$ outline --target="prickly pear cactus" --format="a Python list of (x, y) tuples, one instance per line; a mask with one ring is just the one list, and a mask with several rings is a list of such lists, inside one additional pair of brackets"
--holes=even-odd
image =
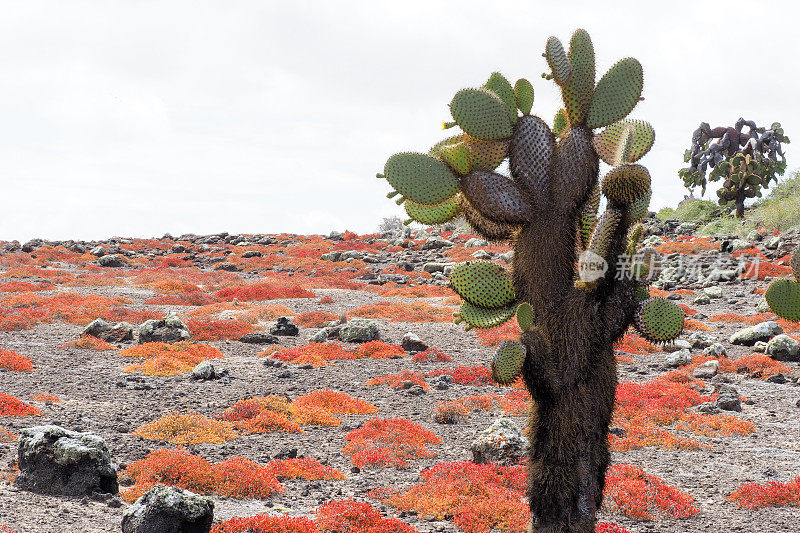
[(782, 279), (774, 280), (767, 289), (765, 296), (767, 302), (773, 312), (783, 318), (792, 321), (800, 321), (800, 247), (798, 247), (792, 255), (791, 263), (794, 279)]
[[(612, 344), (633, 324), (654, 343), (673, 340), (683, 328), (683, 311), (669, 300), (650, 299), (642, 279), (653, 271), (647, 257), (636, 255), (642, 234), (640, 221), (646, 215), (651, 193), (651, 175), (638, 161), (652, 148), (656, 136), (650, 123), (626, 118), (641, 98), (644, 77), (640, 63), (631, 57), (621, 60), (596, 82), (594, 49), (587, 31), (577, 29), (566, 48), (557, 37), (548, 38), (543, 55), (550, 71), (542, 76), (557, 82), (564, 104), (551, 125), (531, 113), (535, 90), (526, 78), (512, 83), (496, 72), (482, 86), (458, 91), (449, 105), (453, 121), (443, 123), (445, 128), (459, 127), (461, 132), (440, 142), (425, 153), (400, 153), (391, 157), (379, 177), (387, 180), (412, 219), (424, 223), (463, 216), (476, 232), (491, 240), (510, 239), (515, 253), (510, 272), (493, 262), (466, 262), (452, 269), (451, 288), (465, 300), (455, 318), (467, 328), (491, 328), (515, 317), (522, 331), (519, 340), (501, 344), (491, 363), (493, 375), (499, 383), (509, 383), (521, 374), (535, 402), (530, 420), (529, 492), (533, 531), (594, 532), (595, 514), (601, 503), (604, 474), (608, 461), (608, 428), (614, 404), (617, 368)], [(599, 180), (600, 159), (613, 168)], [(510, 176), (494, 171), (507, 158)], [(606, 200), (605, 211), (598, 214), (602, 194)]]
[[(684, 161), (690, 165), (679, 171), (679, 176), (684, 180), (684, 185), (692, 191), (699, 186), (704, 195), (708, 181), (723, 181), (722, 185), (717, 191), (719, 205), (735, 207), (737, 217), (742, 218), (744, 214), (744, 203), (747, 198), (762, 197), (761, 189), (769, 187), (771, 181), (777, 182), (778, 176), (784, 174), (786, 167), (786, 160), (781, 146), (790, 142), (779, 123), (773, 123), (769, 129), (756, 127), (754, 122), (740, 118), (733, 127), (724, 127), (710, 128), (709, 124), (704, 122), (693, 134), (691, 148), (684, 153)], [(747, 126), (748, 132), (742, 132)]]

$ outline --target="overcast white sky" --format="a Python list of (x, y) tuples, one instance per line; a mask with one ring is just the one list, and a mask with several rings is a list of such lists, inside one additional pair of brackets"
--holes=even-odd
[[(599, 76), (618, 59), (633, 55), (644, 65), (646, 98), (631, 116), (651, 121), (657, 130), (656, 146), (644, 160), (654, 177), (653, 209), (678, 202), (686, 192), (676, 175), (693, 131), (702, 120), (714, 126), (732, 124), (740, 115), (766, 125), (778, 120), (800, 146), (800, 68), (800, 10), (796, 2), (708, 1), (617, 2), (493, 1), (187, 1), (3, 1), (0, 5), (0, 175), (4, 208), (0, 213), (0, 240), (157, 236), (167, 232), (323, 233), (347, 229), (361, 233), (375, 231), (382, 217), (404, 212), (384, 197), (389, 185), (373, 178), (394, 151), (423, 151), (445, 135), (439, 124), (449, 117), (447, 105), (458, 88), (480, 85), (497, 69), (511, 80), (526, 76), (535, 86), (534, 112), (549, 121), (561, 104), (556, 85), (539, 77), (546, 67), (541, 54), (549, 34), (567, 41), (575, 27), (586, 27), (594, 40)], [(800, 167), (800, 151), (788, 146), (789, 169)]]

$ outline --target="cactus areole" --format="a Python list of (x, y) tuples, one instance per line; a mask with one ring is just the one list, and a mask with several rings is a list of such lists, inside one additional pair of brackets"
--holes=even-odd
[[(567, 48), (554, 36), (547, 41), (544, 55), (551, 72), (542, 76), (557, 82), (565, 103), (550, 127), (544, 119), (530, 114), (535, 93), (530, 82), (522, 78), (513, 85), (497, 72), (481, 87), (460, 90), (449, 105), (453, 121), (444, 123), (445, 129), (457, 126), (463, 131), (440, 142), (426, 153), (402, 153), (391, 156), (379, 178), (385, 178), (395, 190), (387, 196), (405, 204), (411, 219), (427, 224), (438, 224), (462, 215), (475, 231), (490, 240), (509, 240), (515, 247), (511, 272), (494, 263), (475, 261), (458, 264), (451, 273), (451, 287), (464, 299), (455, 321), (471, 327), (493, 327), (515, 318), (522, 329), (517, 348), (504, 342), (490, 363), (497, 382), (507, 383), (520, 373), (534, 401), (530, 415), (529, 501), (532, 516), (530, 531), (593, 533), (609, 459), (608, 436), (617, 382), (613, 344), (632, 325), (658, 343), (677, 337), (682, 327), (682, 310), (669, 300), (640, 302), (643, 276), (650, 269), (639, 261), (636, 251), (651, 192), (648, 169), (636, 163), (651, 148), (656, 135), (648, 122), (625, 119), (640, 99), (643, 85), (642, 66), (632, 57), (617, 62), (599, 81), (595, 82), (594, 51), (588, 32), (577, 29)], [(599, 180), (599, 160), (614, 168)], [(507, 158), (510, 177), (494, 171)], [(604, 214), (598, 216), (601, 192), (608, 199)]]

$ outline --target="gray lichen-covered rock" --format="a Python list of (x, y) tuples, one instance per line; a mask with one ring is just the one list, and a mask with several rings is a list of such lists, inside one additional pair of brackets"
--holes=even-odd
[(171, 343), (185, 340), (189, 340), (191, 336), (188, 328), (175, 313), (171, 313), (161, 320), (146, 320), (139, 328), (139, 343), (154, 342), (164, 342)]
[(412, 353), (416, 353), (421, 352), (427, 349), (428, 345), (417, 335), (412, 332), (408, 332), (404, 334), (401, 340), (400, 346), (407, 352)]
[(191, 372), (191, 377), (196, 380), (203, 380), (203, 381), (220, 379), (229, 381), (229, 371), (226, 369), (216, 367), (211, 361), (205, 360), (196, 365)]
[(109, 268), (113, 268), (127, 266), (128, 262), (122, 255), (118, 254), (112, 254), (110, 255), (104, 255), (98, 258), (97, 262), (100, 266)]
[(20, 472), (14, 483), (19, 487), (32, 492), (73, 496), (82, 496), (94, 493), (109, 493), (114, 494), (118, 492), (117, 467), (112, 462), (107, 446), (102, 438), (93, 434), (76, 432), (52, 425), (22, 429), (18, 445), (18, 461)]
[(800, 361), (800, 342), (787, 335), (782, 334), (776, 336), (769, 341), (764, 352), (773, 359), (780, 361), (790, 361), (795, 362)]
[(767, 321), (741, 330), (733, 334), (730, 338), (730, 343), (733, 344), (751, 346), (757, 341), (767, 341), (775, 336), (783, 333), (783, 329), (775, 321)]
[(339, 329), (339, 340), (346, 342), (366, 342), (379, 339), (380, 335), (378, 325), (374, 320), (355, 318), (342, 325)]
[(716, 336), (710, 333), (699, 331), (695, 331), (688, 335), (687, 340), (691, 345), (692, 349), (702, 349), (712, 345), (718, 340)]
[(521, 431), (512, 419), (500, 418), (485, 430), (471, 443), (470, 448), (473, 454), (473, 462), (480, 463), (497, 462), (506, 464), (515, 462), (523, 455), (527, 442)]
[(130, 324), (126, 322), (110, 323), (100, 318), (98, 318), (87, 325), (81, 334), (93, 336), (111, 342), (122, 342), (132, 340), (134, 327)]
[(671, 353), (664, 358), (663, 367), (668, 368), (677, 368), (677, 367), (689, 364), (692, 362), (692, 357), (690, 351), (687, 349), (682, 349)]
[(727, 356), (727, 350), (723, 344), (719, 343), (714, 343), (706, 347), (703, 351), (704, 356), (717, 358), (718, 359)]
[(156, 485), (123, 512), (122, 525), (122, 533), (206, 533), (210, 531), (213, 519), (214, 503), (211, 498), (201, 496), (181, 488)]

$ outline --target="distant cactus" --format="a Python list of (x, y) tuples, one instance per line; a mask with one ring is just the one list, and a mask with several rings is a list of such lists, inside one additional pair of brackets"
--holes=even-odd
[(765, 294), (766, 301), (774, 313), (783, 318), (792, 321), (800, 321), (800, 245), (792, 255), (791, 262), (792, 269), (795, 280), (787, 279), (782, 279), (774, 280), (769, 286)]
[[(470, 327), (489, 328), (515, 317), (523, 333), (519, 340), (501, 343), (491, 365), (494, 379), (507, 384), (521, 374), (535, 402), (530, 418), (529, 493), (533, 532), (594, 532), (595, 514), (602, 501), (605, 471), (609, 460), (608, 429), (615, 400), (616, 366), (613, 345), (633, 323), (652, 342), (667, 342), (681, 333), (684, 312), (669, 300), (651, 299), (640, 279), (651, 272), (651, 265), (635, 256), (642, 232), (639, 222), (646, 214), (651, 194), (649, 171), (636, 162), (650, 150), (656, 135), (648, 122), (625, 119), (640, 99), (643, 83), (641, 64), (631, 57), (618, 62), (595, 84), (594, 50), (587, 31), (576, 30), (567, 51), (556, 37), (548, 39), (544, 55), (552, 73), (543, 75), (560, 86), (565, 107), (556, 115), (552, 129), (541, 118), (529, 114), (535, 94), (529, 81), (520, 79), (513, 86), (501, 75), (494, 72), (483, 87), (459, 90), (449, 105), (454, 122), (445, 122), (445, 128), (459, 126), (463, 132), (437, 143), (428, 153), (401, 153), (390, 157), (380, 178), (387, 178), (412, 219), (431, 225), (462, 215), (475, 230), (489, 240), (511, 240), (515, 252), (511, 271), (485, 260), (459, 264), (451, 272), (451, 288), (464, 299), (455, 321)], [(615, 167), (599, 182), (599, 159)], [(508, 157), (510, 177), (493, 171)], [(598, 217), (601, 191), (607, 199), (606, 211)]]
[[(756, 127), (754, 122), (740, 118), (733, 127), (724, 127), (710, 128), (709, 124), (704, 122), (692, 135), (692, 146), (684, 153), (684, 160), (690, 166), (679, 171), (679, 175), (684, 181), (684, 185), (692, 191), (699, 185), (705, 195), (707, 182), (723, 180), (723, 185), (717, 192), (719, 204), (735, 206), (737, 218), (742, 218), (744, 214), (744, 203), (747, 198), (762, 197), (761, 189), (769, 187), (771, 180), (777, 181), (777, 175), (783, 175), (786, 168), (786, 160), (781, 146), (790, 142), (778, 122), (773, 123), (769, 129)], [(742, 131), (745, 127), (749, 128), (747, 133)], [(711, 169), (707, 176), (707, 169)]]

